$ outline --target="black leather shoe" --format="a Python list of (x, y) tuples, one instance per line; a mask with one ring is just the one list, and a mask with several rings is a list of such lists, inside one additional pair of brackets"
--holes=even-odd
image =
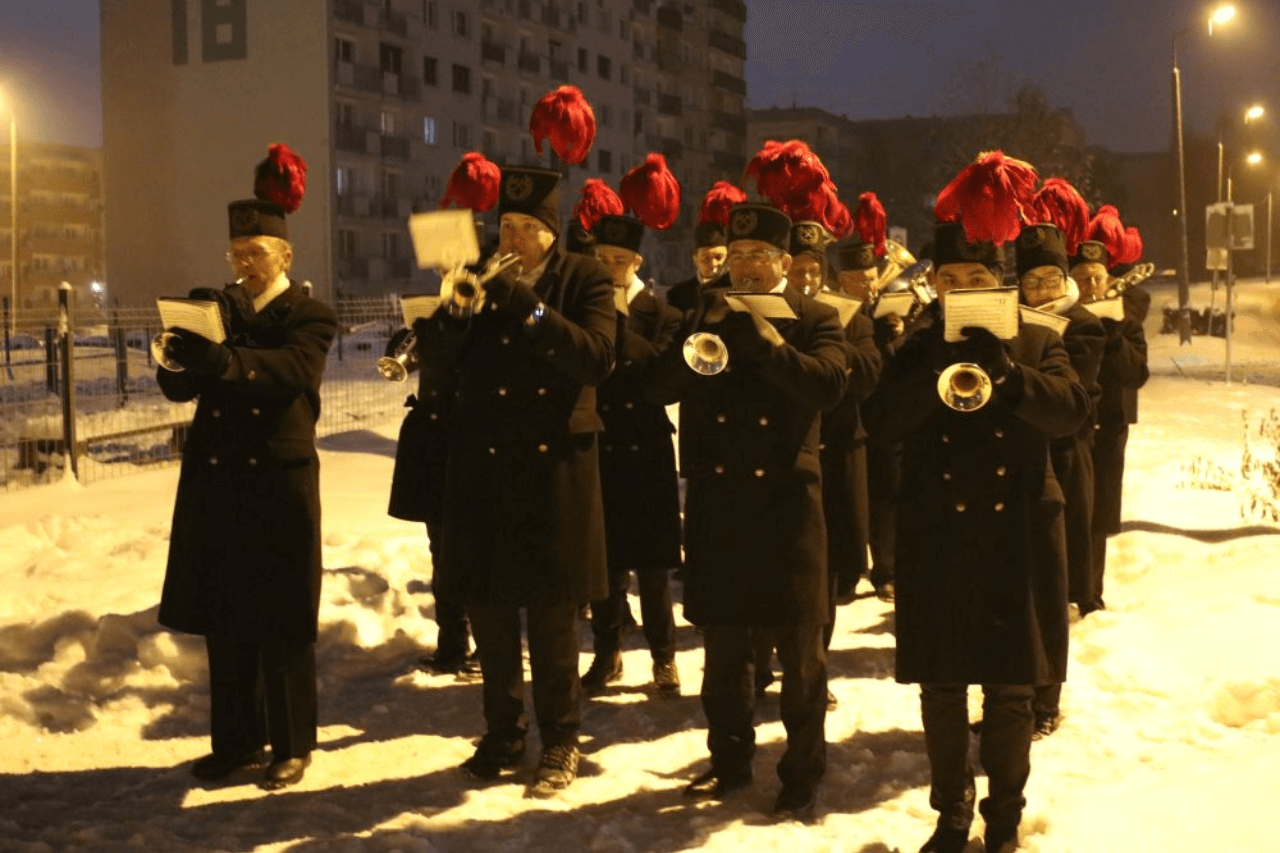
[(267, 769), (260, 787), (266, 790), (276, 790), (293, 785), (302, 780), (306, 769), (312, 761), (309, 755), (303, 757), (282, 759), (271, 763)]
[(419, 668), (423, 670), (438, 674), (453, 674), (465, 676), (480, 675), (480, 669), (477, 655), (473, 653), (469, 654), (465, 652), (455, 653), (442, 653), (438, 651), (430, 657), (419, 658)]
[(195, 778), (206, 781), (221, 780), (241, 768), (261, 767), (266, 761), (265, 752), (261, 748), (247, 752), (229, 753), (212, 753), (195, 761), (190, 770)]
[(893, 602), (895, 597), (895, 587), (893, 582), (886, 582), (875, 586), (875, 596), (882, 601), (889, 602)]
[(607, 684), (620, 680), (623, 672), (622, 659), (618, 651), (611, 654), (597, 654), (591, 665), (581, 679), (582, 689), (589, 695), (597, 694), (603, 691)]
[(774, 682), (777, 679), (771, 669), (765, 668), (757, 670), (754, 683), (755, 691), (757, 697), (763, 696), (767, 690)]
[(525, 752), (525, 742), (523, 737), (506, 738), (487, 734), (481, 738), (472, 757), (463, 762), (460, 768), (463, 774), (474, 780), (487, 781), (497, 778), (503, 770), (510, 769), (520, 762)]
[(921, 849), (919, 853), (962, 853), (968, 844), (969, 838), (969, 831), (967, 827), (962, 829), (950, 827), (938, 827), (930, 838)]
[(551, 796), (569, 786), (577, 777), (580, 755), (580, 751), (576, 742), (553, 745), (544, 749), (534, 775), (534, 779), (528, 790), (529, 796), (540, 797)]
[(810, 785), (790, 784), (784, 784), (775, 803), (774, 813), (781, 816), (803, 820), (813, 817), (816, 802), (816, 788)]
[(685, 797), (721, 799), (736, 790), (747, 787), (753, 780), (752, 768), (748, 767), (742, 770), (731, 773), (714, 769), (708, 770), (689, 783), (684, 790)]
[(679, 695), (681, 686), (679, 675), (674, 661), (653, 662), (653, 673), (654, 683), (659, 693), (666, 695)]
[(1051, 714), (1035, 718), (1034, 729), (1032, 735), (1032, 741), (1040, 740), (1054, 733), (1058, 728), (1061, 722), (1061, 714)]
[(837, 709), (840, 701), (828, 687), (826, 694), (826, 707), (829, 712)]
[(986, 853), (1012, 853), (1019, 848), (1019, 840), (1016, 826), (1011, 828), (988, 825), (984, 834)]

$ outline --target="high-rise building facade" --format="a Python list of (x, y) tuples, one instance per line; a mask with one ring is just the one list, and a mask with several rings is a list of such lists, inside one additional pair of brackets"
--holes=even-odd
[(466, 151), (479, 150), (497, 163), (562, 165), (547, 149), (538, 157), (526, 128), (534, 102), (564, 83), (580, 87), (595, 109), (598, 133), (588, 161), (566, 169), (561, 212), (566, 218), (585, 178), (600, 177), (616, 188), (621, 175), (652, 151), (662, 151), (685, 189), (681, 218), (671, 233), (650, 239), (651, 274), (666, 279), (688, 271), (691, 233), (701, 195), (719, 177), (739, 182), (745, 161), (744, 4), (736, 0), (690, 3), (623, 0), (174, 0), (168, 3), (102, 0), (104, 139), (106, 155), (108, 271), (114, 287), (148, 297), (226, 279), (221, 257), (226, 202), (251, 194), (253, 168), (273, 142), (286, 141), (309, 162), (307, 197), (289, 224), (296, 251), (294, 276), (312, 280), (321, 296), (411, 291), (426, 286), (430, 276), (417, 268), (405, 221), (412, 212), (436, 209), (451, 170)]

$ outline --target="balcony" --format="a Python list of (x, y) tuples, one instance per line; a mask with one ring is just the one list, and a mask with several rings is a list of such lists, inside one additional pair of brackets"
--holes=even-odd
[(519, 55), (517, 65), (520, 70), (529, 72), (537, 75), (540, 71), (541, 62), (540, 57), (534, 54), (522, 54)]
[(512, 122), (516, 120), (516, 107), (514, 99), (510, 98), (499, 98), (497, 106), (497, 117), (499, 121)]
[(667, 137), (662, 137), (660, 147), (661, 153), (670, 161), (676, 161), (683, 155), (683, 143), (679, 140)]
[(737, 20), (745, 22), (747, 18), (747, 11), (745, 3), (740, 0), (710, 0), (710, 5), (712, 9), (722, 12)]
[(497, 63), (499, 65), (504, 65), (506, 48), (502, 45), (487, 41), (481, 41), (481, 55), (482, 61), (488, 61)]
[(634, 101), (636, 105), (647, 106), (652, 103), (651, 93), (650, 90), (636, 87), (633, 90)]
[(338, 124), (335, 129), (335, 146), (338, 150), (359, 153), (366, 153), (366, 131), (362, 128)]
[(746, 159), (741, 155), (729, 152), (714, 150), (711, 157), (711, 161), (713, 168), (720, 170), (731, 175), (741, 175), (746, 167)]
[(680, 11), (673, 6), (661, 6), (657, 12), (657, 21), (659, 26), (673, 29), (678, 31), (682, 30), (682, 16)]
[(386, 273), (388, 278), (409, 278), (412, 276), (413, 264), (410, 258), (395, 257), (386, 260)]
[(682, 102), (679, 95), (670, 93), (658, 93), (658, 112), (663, 115), (676, 116), (682, 115)]
[(381, 154), (385, 157), (393, 157), (403, 159), (409, 158), (409, 139), (406, 137), (382, 135), (380, 142), (380, 148)]
[(338, 215), (350, 217), (358, 215), (355, 198), (351, 193), (341, 194), (336, 197), (336, 210)]
[(380, 4), (358, 0), (335, 0), (334, 15), (338, 20), (374, 29), (382, 29), (403, 36), (407, 34), (407, 18), (402, 14), (384, 11)]
[(417, 78), (387, 73), (383, 73), (382, 78), (382, 94), (405, 98), (416, 98), (419, 92), (419, 84)]
[(746, 136), (746, 121), (743, 117), (719, 111), (713, 111), (711, 114), (711, 126), (716, 129), (724, 130), (732, 134), (739, 136)]
[(344, 280), (367, 279), (369, 270), (368, 258), (354, 257), (352, 258), (342, 258), (338, 260), (338, 278)]
[(712, 82), (715, 86), (738, 95), (746, 96), (746, 83), (743, 79), (721, 71), (717, 70), (713, 72)]
[(567, 83), (569, 80), (569, 64), (565, 61), (553, 59), (549, 61), (549, 71), (552, 79)]
[(633, 0), (633, 10), (641, 16), (648, 16), (651, 10), (653, 4), (653, 0)]
[(747, 49), (744, 41), (728, 34), (717, 30), (709, 30), (708, 35), (708, 43), (710, 47), (717, 49), (737, 58), (745, 60), (747, 56)]
[(375, 196), (370, 199), (370, 215), (387, 219), (399, 218), (400, 214), (400, 208), (399, 199), (385, 196)]

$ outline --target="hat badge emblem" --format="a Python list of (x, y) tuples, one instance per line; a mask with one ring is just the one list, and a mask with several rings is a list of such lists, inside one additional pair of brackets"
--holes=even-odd
[(983, 257), (983, 247), (978, 243), (970, 242), (966, 237), (962, 229), (957, 231), (956, 236), (956, 249), (959, 256), (967, 260), (978, 261)]
[(523, 175), (514, 175), (508, 179), (506, 186), (506, 193), (508, 198), (512, 201), (522, 201), (529, 198), (533, 192), (533, 181), (530, 177)]
[(809, 224), (804, 224), (796, 227), (796, 236), (799, 242), (807, 246), (817, 246), (820, 238), (818, 226)]
[(626, 234), (626, 229), (622, 222), (615, 220), (606, 220), (602, 225), (602, 229), (601, 240), (608, 242), (615, 243), (625, 238)]
[(731, 231), (734, 236), (740, 237), (754, 232), (757, 226), (758, 220), (757, 214), (753, 211), (738, 211), (733, 214), (731, 225)]
[(1024, 232), (1022, 242), (1023, 245), (1028, 248), (1035, 248), (1041, 246), (1045, 241), (1046, 237), (1044, 228), (1040, 227), (1035, 227)]
[(232, 212), (233, 228), (235, 232), (242, 233), (254, 229), (258, 224), (258, 212), (255, 208), (248, 206), (238, 207)]
[(1104, 257), (1104, 250), (1102, 245), (1094, 243), (1087, 243), (1082, 246), (1081, 253), (1084, 258), (1091, 262), (1101, 262)]

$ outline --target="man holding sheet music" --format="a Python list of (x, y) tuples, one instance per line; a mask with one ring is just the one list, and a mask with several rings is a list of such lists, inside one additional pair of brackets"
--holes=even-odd
[[(1048, 440), (1077, 431), (1089, 413), (1089, 403), (1058, 334), (1042, 326), (1018, 326), (1015, 291), (999, 288), (1003, 272), (1003, 242), (1012, 238), (1005, 223), (1016, 222), (1017, 204), (1005, 199), (1007, 216), (991, 215), (986, 180), (1006, 188), (1010, 183), (999, 151), (981, 159), (982, 172), (959, 193), (960, 177), (939, 195), (932, 281), (939, 297), (889, 361), (880, 384), (864, 408), (871, 431), (902, 436), (904, 449), (897, 509), (896, 599), (897, 681), (921, 684), (921, 711), (932, 782), (930, 803), (939, 813), (937, 830), (922, 849), (928, 853), (960, 853), (968, 843), (976, 796), (973, 770), (969, 762), (968, 684), (982, 685), (984, 710), (980, 752), (989, 794), (982, 802), (987, 850), (1002, 853), (1015, 849), (1030, 765), (1033, 686), (1065, 679), (1067, 632), (1062, 492), (1048, 463)], [(994, 395), (983, 407), (962, 411), (943, 404), (938, 373), (957, 361), (977, 364), (989, 375)], [(960, 176), (974, 177), (978, 163)]]
[(706, 289), (698, 306), (686, 313), (678, 344), (695, 332), (715, 333), (728, 350), (728, 368), (711, 376), (689, 369), (678, 346), (667, 349), (655, 366), (654, 390), (661, 403), (681, 403), (679, 437), (682, 472), (686, 477), (684, 615), (704, 630), (705, 660), (701, 697), (707, 719), (711, 767), (686, 788), (687, 795), (720, 798), (751, 783), (754, 750), (753, 632), (763, 627), (774, 630), (783, 673), (781, 712), (789, 743), (777, 770), (784, 784), (774, 807), (779, 813), (804, 814), (813, 809), (817, 784), (825, 771), (826, 672), (821, 630), (827, 618), (827, 561), (818, 454), (819, 413), (839, 403), (845, 387), (844, 333), (834, 309), (787, 290), (791, 219), (776, 208), (761, 204), (738, 204), (730, 211), (728, 228), (730, 292)]
[(424, 391), (447, 401), (448, 425), (439, 565), (432, 583), (441, 594), (466, 606), (482, 670), (486, 732), (461, 770), (475, 780), (493, 780), (522, 761), (528, 724), (524, 708), (521, 609), (526, 613), (534, 708), (543, 752), (528, 791), (542, 797), (567, 786), (577, 777), (581, 701), (576, 624), (579, 606), (608, 595), (597, 439), (603, 425), (596, 410), (596, 389), (613, 368), (616, 324), (613, 284), (609, 273), (595, 259), (559, 248), (558, 170), (504, 166), (499, 183), (500, 255), (516, 253), (520, 265), (488, 282), (473, 314), (458, 317), (446, 306), (414, 324)]
[(321, 378), (337, 325), (333, 311), (288, 277), (293, 254), (287, 235), (284, 206), (256, 199), (231, 203), (229, 262), (239, 281), (219, 293), (230, 308), (223, 317), (226, 339), (213, 340), (179, 326), (166, 352), (182, 370), (158, 369), (157, 380), (166, 397), (176, 401), (199, 400), (183, 454), (159, 619), (164, 626), (206, 636), (210, 674), (212, 753), (194, 763), (192, 774), (203, 780), (219, 779), (264, 760), (263, 745), (270, 743), (272, 756), (261, 786), (274, 790), (300, 781), (316, 744), (317, 709), (315, 655), (321, 577), (320, 500), (315, 434)]

